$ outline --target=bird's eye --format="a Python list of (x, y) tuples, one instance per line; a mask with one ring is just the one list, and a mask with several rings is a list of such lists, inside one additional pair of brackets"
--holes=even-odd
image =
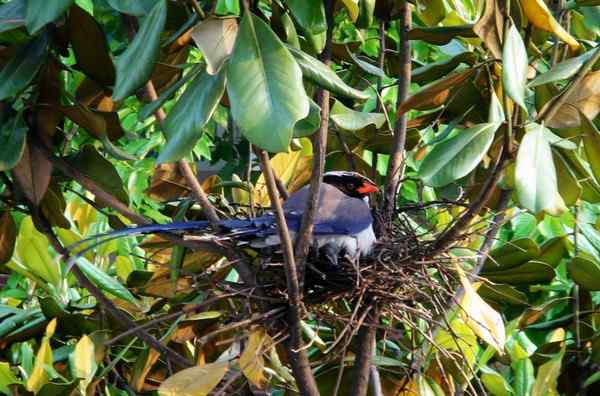
[(347, 189), (351, 191), (355, 189), (356, 189), (356, 185), (353, 183), (347, 183), (346, 186)]

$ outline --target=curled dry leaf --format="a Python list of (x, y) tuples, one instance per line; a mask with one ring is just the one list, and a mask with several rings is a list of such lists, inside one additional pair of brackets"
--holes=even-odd
[[(582, 125), (581, 114), (585, 115), (588, 119), (593, 120), (600, 112), (600, 70), (586, 75), (575, 90), (566, 98), (564, 103), (550, 120), (547, 121), (547, 126), (554, 128), (573, 128)], [(546, 106), (554, 102), (550, 101)]]
[(474, 26), (473, 31), (482, 39), (494, 56), (494, 57), (501, 60), (502, 54), (502, 43), (504, 19), (497, 0), (487, 0), (486, 2), (484, 13)]
[(211, 18), (204, 20), (194, 27), (191, 34), (194, 41), (206, 59), (207, 65), (206, 72), (214, 76), (225, 60), (232, 52), (238, 32), (238, 25), (236, 19), (231, 18), (223, 19)]

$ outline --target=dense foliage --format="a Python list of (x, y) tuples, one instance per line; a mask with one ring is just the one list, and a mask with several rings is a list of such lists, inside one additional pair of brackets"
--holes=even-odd
[[(545, 2), (541, 0), (215, 0), (0, 0), (0, 393), (57, 395), (157, 393), (163, 395), (250, 394), (365, 395), (397, 395), (489, 394), (499, 396), (597, 394), (600, 375), (600, 116), (600, 2), (593, 0)], [(396, 247), (396, 229), (412, 232), (401, 244), (407, 269), (424, 269), (393, 280), (366, 278), (334, 298), (303, 302), (292, 257), (267, 262), (255, 251), (209, 240), (185, 239), (178, 235), (115, 238), (86, 251), (76, 242), (115, 228), (177, 220), (249, 217), (270, 209), (276, 181), (281, 196), (318, 181), (323, 170), (357, 170), (383, 187), (372, 201), (384, 242)], [(306, 255), (297, 242), (295, 259), (302, 287)], [(386, 261), (363, 264), (376, 269)]]

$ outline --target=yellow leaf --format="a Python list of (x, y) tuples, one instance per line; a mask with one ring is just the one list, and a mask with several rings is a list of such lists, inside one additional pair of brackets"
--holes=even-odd
[(571, 36), (556, 20), (552, 15), (552, 14), (543, 0), (523, 0), (521, 3), (524, 12), (532, 25), (542, 30), (553, 33), (567, 44), (574, 50), (578, 49), (580, 46), (576, 39)]
[(96, 221), (97, 212), (95, 208), (86, 202), (80, 199), (74, 199), (67, 204), (66, 212), (68, 213), (75, 224), (77, 228), (82, 235), (86, 235), (89, 230), (90, 226)]
[(348, 10), (349, 14), (350, 17), (353, 22), (356, 22), (357, 19), (359, 14), (359, 1), (357, 0), (342, 0), (343, 3)]
[(159, 396), (206, 396), (215, 388), (225, 375), (229, 368), (229, 361), (222, 361), (205, 365), (201, 367), (197, 366), (185, 369), (173, 375), (165, 380), (158, 389)]
[(240, 357), (239, 364), (246, 378), (257, 387), (261, 388), (266, 381), (264, 374), (264, 363), (263, 352), (271, 346), (270, 338), (262, 327), (256, 327), (251, 332), (243, 352)]
[(26, 383), (26, 389), (31, 392), (36, 393), (47, 383), (49, 382), (49, 377), (44, 366), (52, 366), (53, 362), (53, 354), (50, 345), (50, 340), (55, 331), (57, 323), (56, 322), (56, 318), (50, 321), (46, 328), (46, 332), (36, 356), (32, 372)]
[(70, 366), (73, 377), (81, 379), (79, 385), (83, 394), (87, 386), (92, 380), (97, 369), (95, 347), (91, 339), (85, 334), (78, 342), (69, 357)]
[(129, 275), (135, 268), (133, 261), (130, 257), (121, 256), (117, 256), (115, 260), (115, 266), (117, 275), (121, 280), (126, 281)]
[[(537, 376), (531, 392), (531, 396), (558, 396), (559, 394), (557, 390), (557, 379), (561, 372), (562, 359), (565, 352), (565, 346), (563, 345), (562, 350), (548, 361), (539, 367)], [(563, 337), (564, 335), (564, 329), (563, 332)]]
[(440, 348), (456, 352), (462, 355), (466, 364), (470, 366), (474, 364), (479, 348), (476, 335), (470, 327), (466, 325), (462, 319), (456, 318), (450, 322), (450, 332), (446, 330), (442, 330), (437, 333), (434, 338), (436, 345)]
[(463, 272), (462, 268), (457, 264), (456, 266), (464, 292), (462, 300), (460, 304), (464, 321), (479, 337), (497, 350), (501, 354), (503, 353), (505, 341), (505, 329), (503, 320), (500, 314), (496, 311), (483, 300), (476, 291)]

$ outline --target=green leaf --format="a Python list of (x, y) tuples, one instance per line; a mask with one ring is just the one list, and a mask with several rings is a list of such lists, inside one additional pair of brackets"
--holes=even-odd
[(567, 270), (570, 277), (576, 283), (587, 290), (594, 291), (600, 291), (600, 264), (590, 256), (584, 254), (580, 254), (572, 258), (572, 259), (567, 266)]
[(593, 49), (577, 57), (571, 58), (557, 64), (546, 72), (539, 75), (527, 85), (532, 88), (537, 86), (554, 82), (571, 78), (573, 76), (578, 72), (585, 62), (587, 62), (599, 49)]
[(492, 88), (491, 93), (491, 100), (488, 115), (488, 123), (503, 123), (505, 120), (505, 116), (503, 107), (498, 98), (495, 91)]
[(282, 152), (287, 151), (293, 134), (294, 126), (298, 120), (305, 118), (309, 113), (309, 102), (302, 81), (302, 72), (287, 49), (266, 23), (250, 13), (246, 13), (241, 22), (237, 39), (227, 70), (227, 89), (233, 117), (241, 131), (248, 140), (259, 147), (272, 152)]
[(440, 61), (426, 64), (413, 70), (411, 74), (411, 82), (417, 83), (418, 85), (423, 86), (430, 82), (440, 79), (451, 72), (459, 66), (460, 64), (465, 63), (471, 66), (476, 62), (476, 56), (471, 52), (464, 52), (447, 60)]
[(504, 283), (512, 285), (523, 285), (535, 283), (549, 283), (555, 276), (554, 269), (548, 264), (538, 261), (533, 260), (513, 268), (491, 272), (482, 272), (482, 276), (495, 283)]
[(298, 121), (294, 126), (294, 130), (293, 137), (296, 138), (304, 137), (312, 135), (320, 126), (321, 120), (321, 110), (319, 106), (313, 100), (309, 98), (309, 113), (307, 117)]
[(473, 25), (468, 24), (466, 25), (445, 26), (427, 27), (416, 27), (411, 29), (408, 33), (409, 40), (422, 40), (432, 44), (441, 46), (449, 43), (453, 39), (458, 36), (468, 38), (477, 36), (473, 30)]
[(0, 100), (4, 100), (17, 94), (24, 90), (33, 79), (46, 57), (48, 44), (48, 40), (46, 34), (41, 34), (17, 51), (13, 58), (8, 61), (0, 72)]
[(157, 159), (157, 163), (174, 162), (182, 158), (190, 152), (202, 135), (202, 129), (211, 118), (225, 90), (225, 73), (222, 68), (216, 75), (211, 75), (205, 72), (201, 72), (194, 79), (169, 113), (164, 123), (166, 142)]
[(584, 113), (580, 111), (581, 126), (581, 130), (583, 137), (584, 148), (587, 159), (593, 174), (596, 180), (600, 180), (600, 132), (596, 127), (593, 122), (591, 122)]
[(502, 71), (503, 86), (508, 95), (527, 113), (527, 109), (525, 103), (525, 90), (527, 81), (528, 63), (528, 59), (525, 46), (519, 32), (513, 24), (506, 34), (503, 50), (502, 59), (503, 66)]
[(597, 372), (589, 376), (584, 383), (583, 386), (585, 388), (600, 380), (600, 371)]
[(370, 74), (378, 77), (383, 79), (387, 77), (382, 69), (368, 62), (361, 59), (353, 53), (346, 47), (347, 52), (355, 63), (364, 71)]
[(513, 390), (505, 378), (496, 371), (486, 366), (480, 368), (482, 373), (480, 378), (487, 391), (494, 396), (510, 396), (513, 394)]
[(26, 5), (24, 0), (13, 0), (0, 6), (0, 33), (14, 29), (23, 26), (25, 22), (25, 9)]
[(165, 25), (167, 13), (167, 8), (165, 0), (159, 0), (148, 15), (144, 19), (135, 37), (124, 52), (119, 57), (116, 62), (116, 66), (117, 76), (113, 94), (113, 100), (118, 101), (124, 99), (149, 80), (151, 76), (160, 51), (160, 37)]
[(5, 123), (0, 130), (0, 171), (4, 171), (12, 169), (20, 159), (23, 154), (25, 146), (25, 141), (26, 133), (28, 129), (25, 124), (20, 114), (13, 119), (13, 122)]
[(89, 279), (94, 284), (104, 291), (131, 303), (137, 305), (137, 301), (130, 291), (117, 280), (108, 275), (83, 257), (79, 257), (76, 264)]
[(107, 0), (108, 4), (114, 9), (122, 13), (131, 15), (136, 16), (142, 16), (147, 14), (151, 12), (153, 7), (156, 3), (156, 0)]
[(320, 0), (287, 0), (285, 1), (291, 12), (294, 18), (302, 28), (305, 31), (311, 34), (318, 34), (326, 31), (327, 27), (323, 2)]
[(419, 174), (425, 184), (434, 187), (439, 187), (444, 186), (470, 173), (481, 161), (483, 157), (493, 142), (494, 135), (500, 124), (498, 123), (483, 123), (457, 133), (452, 137), (445, 140), (435, 145), (433, 149), (429, 152), (421, 164), (419, 170)]
[(356, 111), (345, 106), (340, 102), (336, 100), (331, 110), (330, 117), (331, 119), (339, 128), (351, 131), (360, 130), (370, 125), (372, 125), (379, 130), (386, 120), (384, 113), (371, 113)]
[(565, 205), (570, 206), (575, 204), (582, 194), (582, 186), (578, 179), (566, 160), (555, 150), (553, 150), (553, 158), (556, 168), (557, 180), (559, 192), (565, 203)]
[(534, 373), (534, 368), (530, 358), (526, 358), (524, 359), (520, 359), (512, 362), (511, 366), (514, 373), (513, 387), (516, 396), (523, 396), (530, 395), (530, 390), (535, 380)]
[(564, 236), (561, 236), (550, 239), (543, 243), (541, 247), (541, 254), (537, 260), (545, 263), (555, 268), (559, 265), (561, 260), (568, 255), (567, 244), (568, 242)]
[(7, 395), (11, 394), (8, 385), (14, 384), (20, 382), (12, 371), (8, 362), (0, 362), (0, 392)]
[(47, 24), (59, 18), (72, 4), (73, 0), (53, 0), (49, 2), (44, 0), (26, 0), (26, 19), (25, 24), (30, 34), (34, 34)]
[(370, 27), (373, 22), (374, 18), (374, 13), (376, 4), (376, 0), (359, 0), (359, 13), (358, 18), (356, 22), (356, 26), (361, 29), (366, 29)]
[(527, 295), (511, 286), (507, 285), (482, 283), (477, 291), (480, 296), (486, 300), (490, 300), (506, 304), (525, 306), (528, 305)]
[(576, 144), (569, 140), (561, 137), (553, 133), (549, 128), (543, 127), (543, 132), (545, 137), (549, 144), (553, 146), (562, 148), (566, 150), (574, 150), (578, 147)]
[(365, 100), (369, 98), (368, 94), (353, 88), (348, 85), (330, 68), (326, 65), (302, 51), (289, 46), (287, 47), (296, 60), (302, 71), (303, 77), (328, 90), (336, 94), (349, 98), (359, 100)]
[(550, 147), (544, 133), (544, 127), (535, 123), (530, 123), (525, 126), (526, 133), (521, 142), (517, 155), (515, 171), (515, 186), (518, 199), (522, 206), (536, 214), (543, 211), (554, 216), (559, 215), (566, 210), (564, 202), (558, 191), (556, 172)]
[(557, 354), (548, 361), (540, 366), (539, 367), (537, 376), (531, 392), (531, 396), (558, 396), (557, 383), (558, 378), (561, 373), (562, 359), (564, 355), (564, 346), (559, 354)]

